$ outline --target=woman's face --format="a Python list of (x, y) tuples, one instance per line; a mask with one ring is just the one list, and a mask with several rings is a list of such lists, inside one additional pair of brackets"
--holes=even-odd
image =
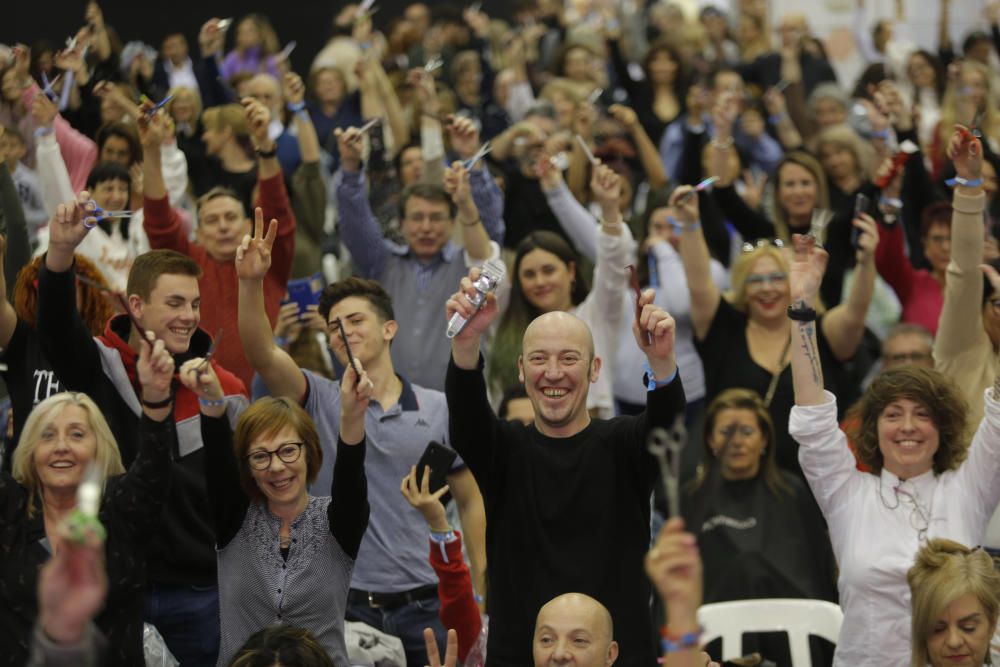
[(778, 170), (778, 203), (784, 210), (787, 218), (796, 219), (802, 219), (809, 218), (817, 205), (818, 188), (816, 180), (812, 173), (804, 167), (795, 163), (787, 163)]
[(13, 67), (4, 72), (2, 80), (0, 83), (0, 92), (6, 102), (11, 103), (17, 102), (20, 99), (22, 90), (17, 79), (17, 74)]
[(572, 308), (572, 284), (575, 279), (575, 267), (573, 263), (568, 264), (555, 254), (537, 247), (523, 256), (518, 269), (518, 279), (526, 300), (535, 308), (544, 313), (554, 311), (565, 311)]
[(821, 145), (819, 149), (821, 164), (828, 175), (835, 180), (858, 174), (858, 166), (853, 152), (845, 146), (835, 143), (826, 143)]
[(982, 74), (978, 71), (968, 68), (962, 68), (961, 85), (963, 89), (969, 96), (970, 101), (976, 109), (983, 108), (986, 101), (987, 93), (987, 82)]
[(103, 209), (107, 211), (118, 211), (127, 209), (127, 205), (129, 200), (129, 191), (128, 184), (124, 181), (116, 179), (112, 179), (97, 183), (91, 192), (95, 202)]
[(993, 291), (983, 308), (983, 326), (990, 339), (994, 346), (1000, 345), (1000, 293)]
[(747, 17), (742, 17), (738, 23), (737, 36), (740, 42), (745, 45), (760, 38), (761, 32), (756, 21)]
[(916, 89), (931, 88), (935, 85), (936, 75), (933, 65), (921, 54), (915, 54), (910, 57), (907, 69), (908, 76), (911, 83)]
[(980, 667), (985, 664), (995, 623), (989, 619), (983, 605), (973, 593), (967, 593), (953, 601), (944, 609), (936, 621), (927, 639), (927, 652), (932, 667)]
[(218, 156), (225, 145), (229, 137), (227, 132), (205, 124), (201, 137), (206, 149), (206, 154), (210, 156)]
[[(307, 494), (307, 460), (301, 438), (292, 427), (288, 426), (273, 436), (257, 436), (247, 449), (247, 465), (251, 465), (251, 473), (258, 487), (267, 499), (269, 506), (293, 506), (300, 503)], [(252, 464), (253, 457), (265, 458), (269, 452), (275, 452), (270, 455), (269, 466), (260, 470), (256, 469)], [(295, 459), (290, 462), (282, 459)]]
[(787, 317), (786, 313), (790, 300), (790, 293), (787, 274), (781, 266), (772, 256), (761, 256), (754, 264), (744, 284), (744, 291), (749, 317), (757, 321), (764, 321)]
[(566, 54), (564, 61), (564, 76), (571, 80), (579, 82), (589, 82), (591, 76), (592, 62), (592, 56), (585, 48), (571, 48)]
[(320, 72), (315, 79), (315, 94), (317, 99), (322, 103), (337, 103), (344, 98), (346, 87), (343, 78), (339, 72), (327, 69)]
[(930, 471), (933, 465), (933, 458), (940, 446), (939, 432), (930, 411), (926, 406), (911, 399), (900, 397), (888, 404), (879, 416), (877, 422), (879, 450), (882, 454), (884, 468), (901, 479), (908, 479)]
[(951, 229), (949, 224), (939, 222), (929, 225), (927, 233), (922, 240), (923, 251), (934, 273), (943, 275), (946, 270), (950, 260)]
[(652, 56), (648, 62), (649, 75), (652, 83), (670, 85), (674, 83), (678, 69), (678, 65), (676, 61), (668, 51), (660, 49)]
[(261, 42), (260, 33), (255, 23), (251, 19), (247, 18), (242, 20), (238, 25), (236, 36), (236, 44), (237, 48), (244, 49), (259, 46)]
[(767, 443), (756, 415), (752, 410), (728, 408), (720, 411), (716, 416), (709, 435), (710, 448), (718, 461), (723, 478), (729, 480), (751, 479), (758, 474)]
[(822, 129), (845, 122), (847, 112), (843, 105), (837, 101), (829, 98), (818, 99), (815, 105), (815, 120), (818, 128)]
[(560, 92), (556, 92), (551, 95), (551, 100), (556, 116), (557, 123), (560, 128), (568, 128), (572, 127), (574, 114), (576, 106), (575, 102), (567, 95)]
[(170, 107), (170, 113), (176, 123), (194, 123), (196, 119), (194, 117), (196, 108), (192, 99), (186, 94), (180, 94), (175, 97)]
[(87, 413), (83, 408), (75, 405), (66, 405), (43, 429), (33, 457), (36, 473), (43, 489), (51, 490), (72, 491), (78, 487), (86, 471), (88, 464), (96, 455), (97, 441)]

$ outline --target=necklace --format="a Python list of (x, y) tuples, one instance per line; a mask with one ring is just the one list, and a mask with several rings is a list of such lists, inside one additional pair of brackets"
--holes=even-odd
[(880, 474), (879, 479), (878, 494), (881, 502), (886, 509), (895, 510), (900, 507), (902, 500), (901, 496), (907, 499), (912, 508), (909, 518), (911, 527), (917, 531), (918, 542), (926, 542), (930, 521), (930, 512), (923, 505), (915, 488), (912, 492), (902, 488), (907, 481), (903, 480), (892, 488), (895, 504), (891, 505), (887, 503), (883, 492), (882, 479)]

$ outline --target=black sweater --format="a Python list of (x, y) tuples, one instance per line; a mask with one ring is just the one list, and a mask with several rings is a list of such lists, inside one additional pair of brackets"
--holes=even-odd
[(470, 467), (483, 495), (487, 517), (488, 599), (491, 620), (487, 667), (521, 667), (532, 663), (531, 651), (534, 623), (539, 608), (554, 597), (569, 592), (585, 593), (605, 604), (615, 621), (615, 638), (621, 647), (616, 666), (633, 667), (653, 665), (657, 656), (649, 607), (651, 589), (642, 565), (649, 546), (650, 496), (657, 466), (644, 447), (650, 426), (669, 426), (686, 405), (680, 378), (648, 395), (648, 412), (638, 416), (593, 421), (578, 434), (565, 438), (544, 437), (532, 426), (498, 420), (488, 402), (481, 361), (479, 370), (463, 371), (450, 361), (446, 383), (452, 445)]

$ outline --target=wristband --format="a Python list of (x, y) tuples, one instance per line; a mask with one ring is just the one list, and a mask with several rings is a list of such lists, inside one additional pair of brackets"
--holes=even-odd
[(287, 338), (283, 336), (274, 336), (274, 342), (277, 346), (282, 348), (286, 348), (289, 342)]
[(471, 227), (479, 224), (482, 222), (481, 217), (476, 217), (473, 221), (469, 222), (459, 221), (462, 226)]
[(271, 149), (267, 151), (263, 150), (259, 147), (255, 148), (255, 152), (258, 157), (267, 159), (276, 157), (278, 150), (277, 144), (275, 142)]
[(983, 183), (982, 177), (975, 179), (966, 179), (959, 176), (956, 176), (945, 181), (946, 185), (953, 187), (957, 184), (966, 187), (980, 187)]
[(39, 127), (34, 130), (34, 137), (39, 138), (51, 135), (54, 131), (53, 127)]
[(890, 136), (890, 132), (887, 128), (882, 130), (874, 130), (869, 134), (873, 138), (877, 138), (885, 140), (889, 140)]
[(767, 118), (772, 125), (776, 126), (783, 122), (787, 117), (785, 114), (772, 114)]
[(679, 367), (675, 366), (675, 370), (668, 378), (661, 380), (657, 379), (647, 361), (644, 364), (643, 384), (646, 388), (648, 392), (654, 391), (658, 388), (663, 387), (673, 382), (677, 377)]
[(430, 539), (437, 543), (442, 543), (446, 544), (454, 541), (458, 538), (453, 530), (450, 529), (446, 532), (440, 532), (430, 531)]
[(174, 397), (171, 393), (165, 400), (153, 402), (152, 401), (148, 401), (144, 398), (140, 396), (141, 403), (146, 407), (153, 409), (159, 409), (167, 407), (174, 401)]
[(804, 305), (798, 306), (789, 306), (787, 312), (788, 318), (798, 322), (811, 322), (817, 319), (818, 315), (815, 309)]
[(296, 103), (288, 103), (286, 106), (287, 110), (293, 113), (299, 112), (305, 109), (305, 105), (304, 100)]
[(700, 219), (693, 222), (684, 224), (679, 222), (672, 216), (668, 216), (668, 223), (674, 231), (675, 233), (680, 234), (684, 231), (693, 231), (701, 228)]
[(224, 405), (226, 402), (225, 398), (213, 399), (207, 399), (200, 396), (198, 400), (201, 406), (206, 407), (218, 407)]
[(665, 626), (661, 631), (661, 645), (663, 653), (673, 653), (694, 648), (698, 648), (703, 629), (699, 629), (679, 636), (670, 636)]
[(727, 149), (733, 146), (734, 142), (734, 138), (731, 136), (724, 141), (721, 141), (713, 137), (710, 142), (713, 147), (719, 149)]

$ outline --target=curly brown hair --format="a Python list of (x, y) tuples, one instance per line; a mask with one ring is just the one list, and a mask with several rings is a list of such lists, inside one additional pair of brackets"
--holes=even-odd
[(904, 398), (917, 402), (928, 410), (939, 435), (939, 447), (933, 458), (933, 469), (937, 474), (958, 468), (966, 458), (969, 446), (968, 433), (968, 405), (959, 389), (950, 378), (935, 370), (913, 366), (905, 366), (883, 372), (875, 378), (855, 407), (859, 420), (850, 435), (858, 460), (877, 475), (881, 473), (884, 461), (879, 445), (878, 421), (886, 407), (895, 401)]
[[(39, 255), (21, 269), (18, 274), (14, 292), (14, 305), (17, 315), (33, 329), (36, 325), (38, 298), (37, 282), (43, 257)], [(97, 289), (84, 283), (78, 283), (79, 295), (79, 310), (81, 317), (91, 334), (96, 336), (103, 333), (106, 324), (115, 312), (109, 300)], [(103, 286), (109, 285), (103, 275), (90, 260), (78, 253), (75, 257), (75, 273)]]

